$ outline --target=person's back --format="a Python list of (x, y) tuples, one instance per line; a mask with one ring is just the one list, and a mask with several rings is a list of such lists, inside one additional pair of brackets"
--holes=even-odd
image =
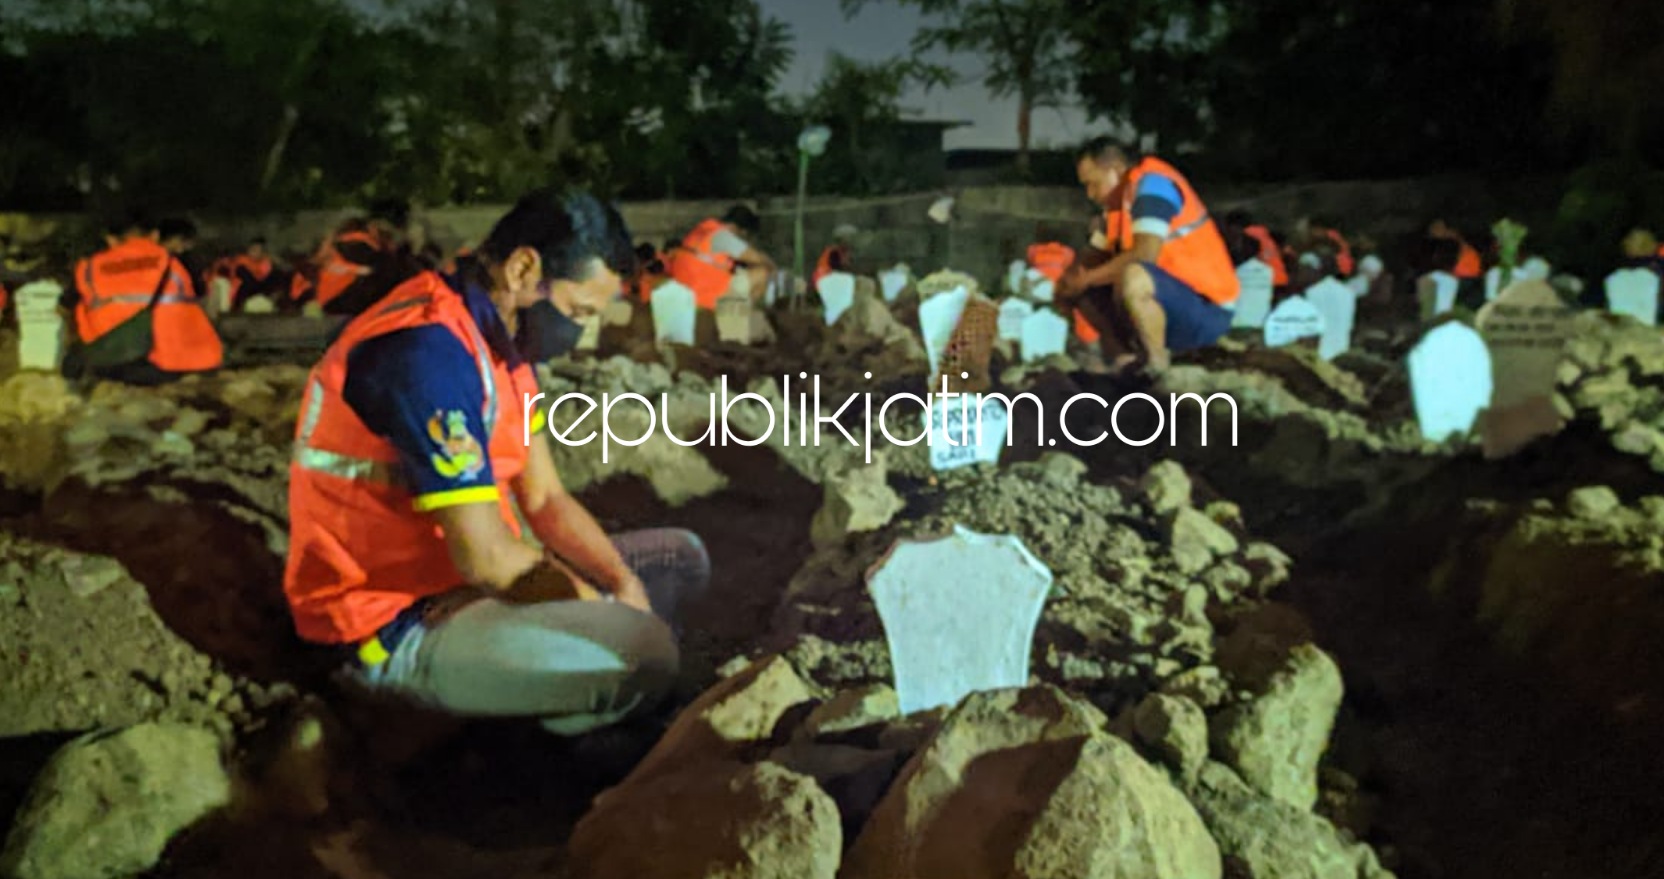
[(197, 301), (187, 269), (152, 237), (136, 232), (114, 242), (111, 248), (81, 262), (75, 271), (74, 318), (81, 346), (94, 346), (118, 328), (150, 309), (152, 325), (152, 347), (147, 357), (129, 364), (111, 365), (96, 372), (101, 377), (133, 383), (152, 384), (167, 381), (182, 374), (214, 370), (223, 364), (223, 347), (216, 331)]

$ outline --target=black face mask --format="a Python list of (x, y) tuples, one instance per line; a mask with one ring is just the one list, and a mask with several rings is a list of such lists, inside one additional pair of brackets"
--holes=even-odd
[(529, 363), (540, 363), (566, 354), (575, 348), (584, 334), (584, 325), (568, 317), (546, 299), (528, 308), (518, 310), (518, 328), (515, 341), (521, 356)]

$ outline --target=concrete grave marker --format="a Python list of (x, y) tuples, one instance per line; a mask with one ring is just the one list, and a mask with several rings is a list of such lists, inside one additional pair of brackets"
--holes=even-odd
[(1232, 323), (1232, 327), (1259, 328), (1264, 325), (1271, 310), (1274, 281), (1274, 271), (1269, 265), (1257, 259), (1250, 259), (1237, 268), (1236, 272), (1241, 287)]
[(823, 305), (826, 324), (831, 327), (853, 303), (856, 283), (856, 276), (841, 272), (834, 272), (826, 275), (818, 282), (816, 288)]
[(1043, 303), (1049, 303), (1054, 300), (1055, 290), (1055, 283), (1048, 278), (1042, 278), (1034, 283), (1030, 289), (1030, 296), (1036, 301)]
[(904, 266), (897, 266), (882, 272), (879, 277), (883, 298), (886, 303), (894, 303), (909, 283), (910, 277), (908, 269)]
[[(1494, 301), (1498, 296), (1502, 287), (1502, 277), (1504, 270), (1502, 266), (1495, 266), (1485, 272), (1484, 276), (1485, 298), (1486, 302)], [(1516, 267), (1510, 274), (1510, 283), (1521, 279), (1520, 270)]]
[(1490, 405), (1493, 387), (1491, 356), (1483, 340), (1477, 332), (1461, 323), (1453, 322), (1438, 326), (1425, 335), (1409, 354), (1408, 367), (1417, 420), (1423, 437), (1435, 443), (1466, 434), (1473, 426), (1480, 413)]
[(931, 297), (920, 305), (919, 316), (921, 334), (930, 364), (930, 375), (935, 376), (940, 374), (940, 363), (969, 300), (969, 291), (962, 286)]
[(1529, 280), (1512, 285), (1478, 313), (1478, 328), (1491, 353), (1493, 383), (1491, 404), (1482, 417), (1480, 425), (1486, 457), (1494, 459), (1508, 456), (1540, 437), (1559, 431), (1564, 422), (1553, 401), (1558, 375), (1569, 330), (1571, 312), (1551, 286), (1542, 280)]
[(210, 313), (216, 315), (228, 313), (232, 310), (233, 285), (228, 278), (219, 277), (212, 279), (209, 283), (209, 307)]
[(1280, 303), (1271, 311), (1264, 324), (1264, 345), (1269, 348), (1283, 347), (1304, 339), (1320, 337), (1324, 334), (1324, 316), (1311, 301), (1301, 296), (1293, 296)]
[(1357, 304), (1357, 295), (1344, 283), (1331, 277), (1308, 289), (1304, 295), (1321, 314), (1323, 320), (1319, 354), (1322, 359), (1331, 360), (1349, 350)]
[(750, 344), (752, 339), (752, 322), (753, 304), (749, 296), (738, 296), (730, 294), (719, 299), (716, 304), (716, 322), (719, 341), (726, 343)]
[(628, 327), (632, 321), (634, 316), (634, 306), (630, 301), (620, 298), (610, 302), (602, 312), (604, 325), (611, 327)]
[(679, 282), (670, 279), (654, 290), (650, 304), (654, 323), (656, 341), (662, 343), (693, 345), (694, 341), (697, 308), (695, 296), (692, 290)]
[(1418, 282), (1418, 296), (1422, 321), (1429, 321), (1452, 310), (1455, 304), (1460, 281), (1451, 273), (1436, 271), (1423, 276)]
[(1052, 584), (1052, 573), (1013, 535), (984, 535), (956, 525), (952, 533), (935, 539), (899, 541), (867, 574), (867, 583), (885, 630), (902, 715), (954, 705), (973, 692), (1027, 686), (1033, 635)]
[(248, 314), (272, 314), (276, 312), (276, 304), (271, 298), (263, 295), (255, 295), (248, 297), (243, 306), (243, 311)]
[(1050, 356), (1064, 353), (1071, 328), (1070, 322), (1050, 309), (1042, 309), (1034, 312), (1024, 321), (1020, 341), (1021, 360), (1030, 363)]
[(1025, 320), (1034, 313), (1034, 306), (1026, 300), (1016, 298), (1008, 298), (1000, 305), (999, 326), (999, 339), (1009, 341), (1022, 341), (1023, 327)]
[(1006, 445), (1009, 415), (1007, 407), (1001, 400), (985, 398), (981, 395), (962, 395), (944, 403), (934, 403), (928, 413), (931, 469), (940, 472), (980, 463), (997, 464)]
[(1614, 314), (1628, 315), (1648, 326), (1656, 326), (1660, 285), (1660, 276), (1645, 267), (1616, 271), (1606, 278), (1605, 287), (1609, 311)]
[(1533, 256), (1525, 261), (1515, 272), (1515, 281), (1530, 280), (1538, 280), (1547, 281), (1552, 275), (1552, 266), (1548, 261), (1538, 256)]
[[(19, 369), (56, 371), (60, 368), (65, 344), (65, 323), (56, 309), (64, 288), (54, 281), (41, 280), (23, 286), (14, 293), (16, 315), (19, 327)], [(73, 323), (67, 332), (74, 332)]]
[(1373, 286), (1383, 273), (1385, 266), (1380, 257), (1370, 254), (1359, 261), (1357, 272), (1345, 282), (1356, 298), (1362, 298), (1368, 295)]
[(579, 351), (595, 351), (598, 347), (603, 323), (601, 314), (597, 313), (583, 318), (578, 322), (585, 328), (575, 348)]
[(1025, 260), (1015, 260), (1009, 265), (1006, 280), (1007, 292), (1014, 294), (1019, 294), (1023, 292), (1023, 285), (1028, 266)]
[(998, 331), (999, 309), (993, 302), (981, 297), (975, 297), (968, 301), (951, 336), (940, 362), (938, 378), (932, 382), (932, 390), (938, 392), (945, 386), (950, 393), (979, 393), (988, 389), (992, 381), (989, 368)]

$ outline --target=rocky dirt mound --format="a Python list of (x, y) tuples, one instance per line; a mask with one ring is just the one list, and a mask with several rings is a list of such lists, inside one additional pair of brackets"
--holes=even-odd
[(1664, 472), (1664, 337), (1653, 327), (1599, 313), (1582, 313), (1573, 320), (1574, 334), (1567, 346), (1560, 373), (1562, 414), (1597, 424), (1611, 436), (1612, 447), (1623, 453), (1643, 457), (1657, 472)]

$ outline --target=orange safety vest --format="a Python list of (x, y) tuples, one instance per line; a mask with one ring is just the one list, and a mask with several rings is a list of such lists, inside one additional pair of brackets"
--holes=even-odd
[(504, 521), (518, 537), (520, 529), (511, 501), (510, 481), (524, 471), (528, 455), (523, 395), (538, 393), (530, 366), (511, 369), (489, 348), (465, 302), (436, 272), (425, 272), (398, 286), (376, 305), (350, 321), (311, 372), (298, 423), (290, 468), (290, 547), (283, 584), (300, 637), (320, 644), (363, 642), (417, 600), (463, 586), (439, 526), (415, 508), (413, 495), (400, 478), (399, 453), (389, 441), (369, 431), (343, 399), (348, 356), (358, 343), (392, 332), (423, 326), (441, 326), (455, 334), (476, 361), (485, 390), (483, 413), (487, 438), (448, 435), (438, 412), (431, 427), (437, 441), (455, 455), (481, 452), (482, 441), (498, 486), (477, 490), (483, 500), (497, 500)]
[(1337, 246), (1337, 252), (1335, 260), (1338, 273), (1344, 277), (1349, 277), (1354, 273), (1355, 263), (1348, 240), (1336, 230), (1330, 229), (1321, 229), (1322, 234)]
[(1460, 243), (1460, 255), (1452, 273), (1456, 277), (1460, 279), (1474, 279), (1482, 277), (1484, 272), (1481, 257), (1477, 249), (1466, 242), (1457, 239)]
[(816, 285), (824, 277), (834, 271), (832, 260), (835, 255), (841, 256), (841, 262), (847, 272), (850, 258), (850, 251), (847, 246), (839, 245), (831, 245), (824, 249), (819, 258), (813, 276), (813, 281)]
[(210, 320), (197, 301), (187, 269), (174, 256), (157, 243), (141, 238), (125, 242), (79, 263), (75, 275), (78, 297), (75, 313), (78, 335), (83, 344), (92, 342), (141, 312), (149, 303), (160, 285), (162, 292), (152, 310), (153, 346), (148, 360), (159, 369), (170, 372), (200, 372), (219, 368), (223, 362), (223, 345)]
[(317, 292), (316, 301), (321, 306), (326, 305), (343, 294), (360, 279), (371, 274), (374, 268), (349, 260), (338, 249), (338, 245), (355, 243), (366, 245), (378, 251), (384, 250), (384, 243), (372, 230), (357, 230), (333, 235), (325, 241), (315, 258), (315, 263), (318, 267), (318, 277), (314, 286)]
[(1273, 286), (1279, 287), (1288, 285), (1289, 281), (1286, 264), (1281, 251), (1268, 228), (1262, 225), (1252, 225), (1244, 230), (1245, 234), (1259, 243), (1260, 251), (1257, 258), (1270, 267), (1273, 272)]
[(1203, 203), (1186, 179), (1169, 164), (1149, 156), (1128, 172), (1122, 186), (1123, 195), (1120, 206), (1106, 215), (1106, 229), (1117, 231), (1119, 248), (1123, 252), (1131, 250), (1134, 244), (1133, 224), (1130, 219), (1132, 202), (1139, 180), (1147, 173), (1159, 173), (1172, 179), (1179, 188), (1184, 202), (1161, 249), (1157, 265), (1212, 302), (1222, 305), (1230, 304), (1238, 298), (1240, 287), (1230, 255), (1222, 237)]
[[(1028, 248), (1026, 256), (1029, 265), (1055, 284), (1060, 281), (1064, 274), (1073, 264), (1076, 258), (1075, 250), (1057, 242), (1035, 243)], [(1074, 328), (1076, 335), (1088, 344), (1096, 342), (1099, 336), (1098, 332), (1077, 309), (1074, 316)]]
[(715, 251), (712, 244), (715, 235), (725, 227), (721, 220), (707, 219), (693, 229), (671, 256), (668, 268), (670, 276), (694, 291), (697, 306), (706, 309), (714, 309), (717, 301), (729, 291), (736, 264), (732, 257)]

